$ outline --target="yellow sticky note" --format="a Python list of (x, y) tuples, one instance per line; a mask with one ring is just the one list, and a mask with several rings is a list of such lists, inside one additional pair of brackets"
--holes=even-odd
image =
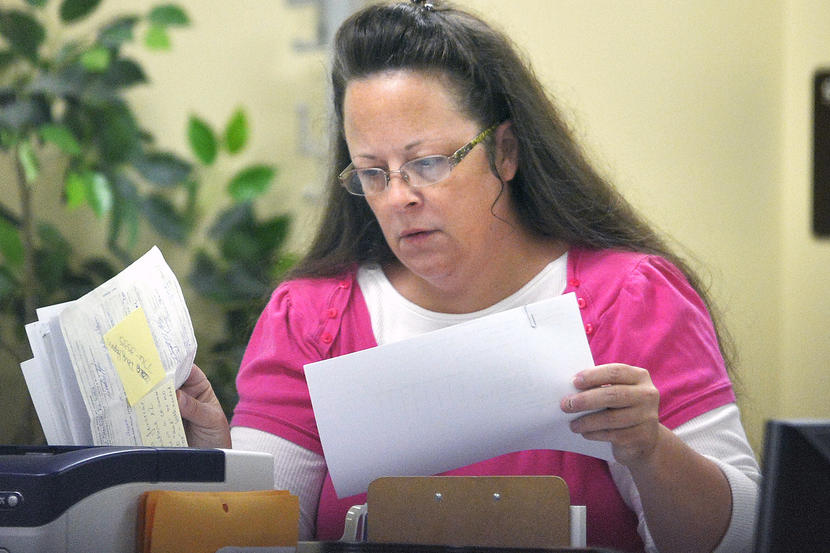
[(153, 340), (149, 324), (143, 309), (139, 307), (108, 331), (103, 337), (110, 356), (116, 368), (125, 390), (129, 405), (133, 406), (166, 376), (158, 351)]
[(143, 445), (157, 447), (187, 447), (187, 441), (172, 379), (168, 377), (163, 383), (144, 396), (134, 407)]

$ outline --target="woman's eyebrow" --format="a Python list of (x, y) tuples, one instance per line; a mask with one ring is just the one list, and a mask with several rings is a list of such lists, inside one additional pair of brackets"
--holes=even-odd
[[(353, 156), (353, 159), (364, 159), (370, 161), (375, 161), (379, 159), (378, 155), (358, 153)], [(404, 148), (405, 151), (409, 151), (420, 146), (425, 142), (423, 139), (419, 139), (405, 145)]]

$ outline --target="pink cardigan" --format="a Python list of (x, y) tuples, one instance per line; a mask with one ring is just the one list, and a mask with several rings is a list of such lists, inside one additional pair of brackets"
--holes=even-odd
[[(671, 429), (705, 412), (735, 400), (707, 309), (680, 271), (661, 257), (610, 250), (595, 251), (573, 248), (568, 254), (566, 293), (575, 291), (595, 363), (620, 362), (648, 369), (661, 395), (660, 421)], [(282, 437), (319, 454), (323, 455), (303, 371), (303, 364), (376, 346), (365, 301), (351, 271), (338, 278), (296, 280), (283, 283), (273, 293), (253, 332), (236, 381), (240, 397), (231, 424), (259, 429)], [(445, 473), (457, 475), (559, 475), (567, 482), (573, 504), (587, 505), (588, 545), (608, 547), (623, 551), (642, 551), (635, 514), (625, 505), (612, 480), (607, 463), (594, 458), (558, 451), (525, 451), (505, 455)], [(365, 495), (337, 499), (328, 475), (321, 493), (317, 521), (317, 539), (334, 540), (341, 536), (346, 511), (350, 506), (365, 502)]]

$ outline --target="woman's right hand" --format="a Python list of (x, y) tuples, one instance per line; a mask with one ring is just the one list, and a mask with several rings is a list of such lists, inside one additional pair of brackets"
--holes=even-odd
[(177, 398), (189, 446), (203, 448), (231, 448), (231, 441), (228, 421), (207, 377), (199, 367), (194, 364), (188, 377), (177, 392)]

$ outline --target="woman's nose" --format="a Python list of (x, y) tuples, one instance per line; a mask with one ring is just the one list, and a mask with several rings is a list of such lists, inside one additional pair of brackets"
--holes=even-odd
[(419, 196), (415, 189), (409, 183), (405, 173), (399, 171), (390, 171), (388, 175), (388, 181), (386, 193), (388, 200), (395, 205), (406, 206), (419, 202)]

